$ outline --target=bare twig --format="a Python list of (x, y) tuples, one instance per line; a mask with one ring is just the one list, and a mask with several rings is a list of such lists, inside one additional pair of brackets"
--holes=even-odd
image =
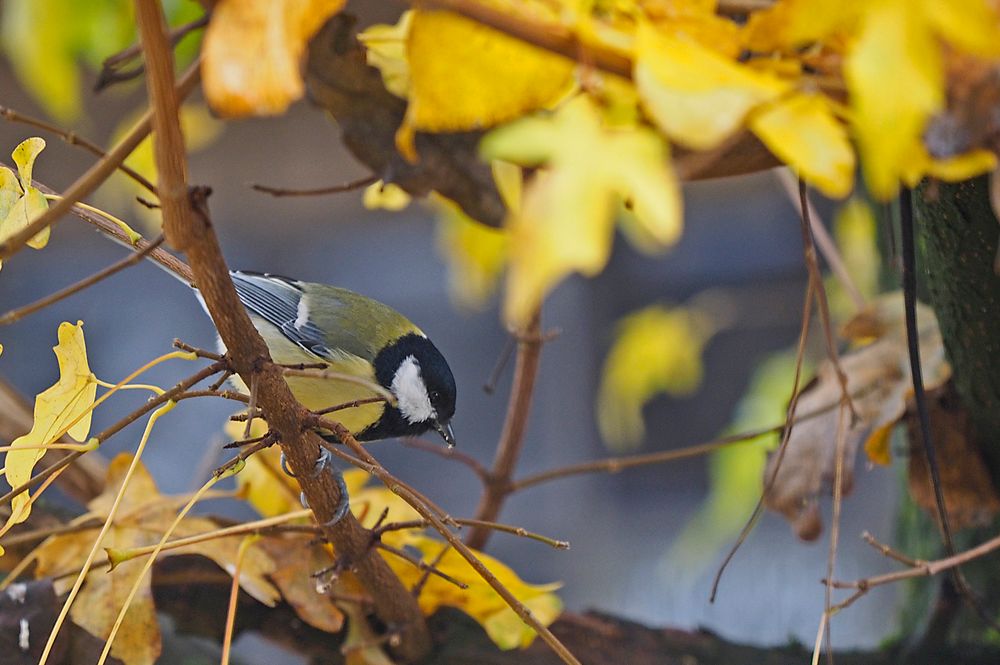
[(906, 569), (850, 581), (831, 581), (832, 588), (845, 589), (854, 589), (858, 591), (846, 600), (833, 608), (835, 612), (850, 605), (872, 588), (904, 580), (918, 577), (933, 576), (956, 568), (1000, 549), (1000, 536), (996, 536), (974, 547), (954, 555), (932, 561), (926, 561), (915, 559), (891, 550), (883, 553), (898, 561), (907, 561), (912, 564)]
[[(38, 128), (56, 135), (68, 144), (81, 147), (99, 158), (106, 158), (106, 153), (99, 146), (83, 137), (79, 136), (75, 131), (68, 131), (48, 122), (32, 117), (0, 104), (0, 116), (8, 121), (21, 123)], [(130, 167), (122, 163), (116, 167), (130, 177), (156, 196), (156, 187), (146, 178)]]
[(846, 375), (841, 365), (834, 335), (832, 329), (831, 320), (825, 287), (817, 259), (810, 212), (811, 208), (808, 204), (808, 191), (806, 181), (799, 179), (798, 186), (800, 205), (800, 225), (803, 242), (804, 255), (807, 267), (812, 279), (816, 286), (816, 298), (827, 349), (827, 355), (835, 370), (841, 390), (841, 396), (849, 408), (853, 419), (858, 417), (849, 393)]
[(436, 455), (445, 459), (456, 461), (468, 467), (484, 484), (488, 482), (489, 472), (481, 463), (473, 457), (455, 448), (444, 447), (438, 442), (433, 443), (419, 438), (407, 437), (400, 440), (402, 445)]
[(435, 564), (429, 564), (421, 560), (416, 558), (403, 550), (385, 543), (380, 542), (375, 545), (380, 549), (396, 556), (406, 561), (420, 570), (426, 573), (435, 575), (463, 590), (468, 589), (468, 584), (462, 582), (438, 569)]
[[(142, 117), (105, 156), (94, 164), (67, 189), (52, 207), (18, 232), (0, 243), (0, 260), (6, 259), (23, 247), (25, 243), (43, 229), (53, 224), (73, 208), (74, 204), (90, 194), (108, 178), (149, 133), (152, 129), (152, 110), (145, 113)], [(199, 79), (200, 61), (192, 65), (177, 84), (176, 90), (171, 90), (178, 100), (183, 98), (193, 90)]]
[(369, 185), (377, 181), (378, 177), (374, 175), (370, 175), (358, 179), (337, 185), (310, 189), (294, 189), (273, 187), (260, 184), (251, 184), (252, 189), (278, 197), (315, 196), (341, 193), (355, 190)]
[(483, 386), (483, 390), (488, 394), (492, 395), (500, 378), (501, 374), (506, 367), (513, 352), (516, 346), (516, 338), (512, 335), (508, 335), (506, 339), (496, 362), (486, 381)]
[[(487, 522), (495, 522), (510, 491), (510, 487), (523, 444), (540, 360), (541, 349), (543, 342), (540, 332), (540, 310), (534, 313), (527, 327), (518, 338), (518, 352), (505, 421), (492, 467), (485, 487), (475, 514), (477, 519)], [(471, 548), (483, 549), (491, 532), (487, 528), (475, 527), (467, 537), (466, 542)]]
[(88, 277), (27, 305), (7, 312), (0, 316), (0, 325), (7, 325), (15, 322), (28, 315), (66, 298), (139, 262), (162, 244), (164, 239), (162, 234), (140, 250), (124, 258)]
[[(825, 227), (819, 214), (808, 195), (804, 197), (800, 196), (798, 181), (787, 168), (776, 169), (778, 181), (799, 213), (801, 219), (805, 217), (808, 221), (816, 245), (830, 269), (853, 302), (857, 310), (863, 310), (867, 303), (854, 281), (847, 268), (834, 241)], [(803, 197), (806, 204), (804, 213), (803, 211)]]
[[(105, 59), (94, 87), (94, 92), (100, 92), (112, 85), (134, 79), (141, 75), (145, 69), (143, 64), (139, 64), (129, 69), (123, 69), (124, 64), (142, 55), (141, 45), (137, 43)], [(170, 43), (175, 47), (182, 39), (192, 32), (206, 26), (210, 18), (209, 13), (189, 23), (180, 26), (170, 31)]]
[(254, 381), (259, 383), (259, 405), (271, 429), (278, 434), (283, 451), (327, 539), (333, 543), (339, 555), (351, 561), (358, 578), (372, 596), (376, 613), (386, 625), (394, 625), (402, 632), (397, 653), (400, 659), (414, 661), (424, 656), (430, 648), (430, 636), (419, 607), (383, 559), (369, 548), (369, 536), (349, 511), (342, 519), (334, 519), (343, 498), (333, 474), (314, 472), (320, 453), (320, 437), (304, 425), (308, 412), (296, 400), (283, 377), (281, 369), (271, 363), (267, 347), (252, 324), (235, 291), (207, 211), (207, 191), (203, 188), (187, 188), (185, 150), (177, 115), (177, 96), (173, 81), (173, 64), (162, 10), (157, 0), (134, 0), (147, 70), (146, 78), (154, 124), (154, 156), (157, 164), (165, 235), (172, 246), (187, 253), (195, 281), (226, 347), (229, 363), (248, 386)]
[[(566, 541), (558, 540), (539, 534), (528, 531), (520, 527), (493, 522), (484, 522), (480, 520), (454, 518), (454, 522), (460, 526), (479, 526), (540, 542), (556, 549), (570, 549), (570, 544)], [(432, 525), (426, 520), (412, 520), (401, 522), (394, 522), (372, 527), (373, 537), (380, 537), (383, 532), (426, 528)]]
[(814, 277), (810, 274), (804, 301), (802, 319), (797, 348), (792, 392), (786, 415), (786, 422), (773, 469), (766, 481), (760, 497), (750, 517), (742, 529), (736, 541), (721, 563), (714, 578), (709, 600), (714, 603), (722, 576), (726, 568), (759, 519), (764, 507), (764, 501), (775, 481), (787, 448), (792, 430), (799, 398), (801, 394), (800, 388), (801, 372), (810, 324), (813, 298), (816, 287)]
[(324, 420), (321, 425), (333, 432), (357, 457), (352, 457), (334, 446), (328, 446), (328, 450), (375, 476), (389, 489), (402, 498), (436, 529), (445, 539), (498, 594), (525, 623), (536, 631), (543, 640), (547, 643), (565, 664), (580, 665), (579, 662), (554, 634), (535, 617), (531, 610), (518, 600), (475, 555), (448, 527), (418, 496), (409, 491), (397, 477), (390, 473), (339, 423)]

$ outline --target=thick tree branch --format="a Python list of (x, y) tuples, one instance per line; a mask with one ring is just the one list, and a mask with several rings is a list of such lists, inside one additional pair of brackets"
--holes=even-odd
[(268, 350), (240, 303), (205, 208), (206, 190), (188, 191), (184, 147), (177, 115), (177, 97), (173, 82), (173, 61), (161, 6), (154, 0), (135, 0), (147, 71), (147, 85), (153, 110), (154, 150), (158, 172), (165, 235), (175, 248), (186, 250), (196, 283), (228, 352), (230, 363), (247, 385), (257, 385), (258, 404), (273, 431), (279, 433), (282, 449), (326, 537), (334, 545), (339, 556), (353, 564), (356, 574), (373, 598), (376, 612), (381, 620), (399, 632), (398, 656), (407, 661), (417, 660), (430, 649), (430, 635), (415, 600), (376, 551), (371, 550), (369, 535), (351, 514), (330, 525), (342, 497), (332, 474), (314, 470), (320, 455), (319, 436), (303, 427), (306, 411), (293, 396), (279, 368), (270, 362)]

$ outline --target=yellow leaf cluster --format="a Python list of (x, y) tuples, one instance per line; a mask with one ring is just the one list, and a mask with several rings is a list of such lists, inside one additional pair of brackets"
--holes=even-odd
[[(58, 328), (58, 343), (53, 349), (57, 357), (60, 375), (55, 384), (36, 396), (34, 408), (34, 418), (31, 431), (15, 440), (5, 458), (4, 475), (8, 484), (15, 488), (25, 483), (31, 478), (34, 467), (46, 452), (45, 447), (53, 443), (65, 434), (80, 442), (87, 438), (91, 422), (91, 408), (96, 396), (97, 382), (88, 365), (82, 322), (75, 324), (64, 322)], [(10, 516), (0, 534), (29, 518), (32, 500), (28, 492), (23, 492), (12, 499)]]
[[(46, 145), (45, 140), (36, 136), (24, 140), (15, 148), (11, 155), (17, 169), (16, 175), (7, 167), (0, 167), (0, 241), (10, 237), (23, 229), (47, 210), (48, 204), (43, 193), (33, 185), (32, 176), (34, 162)], [(47, 227), (27, 241), (28, 246), (37, 249), (43, 248), (48, 241), (51, 230)]]
[[(442, 572), (469, 585), (469, 589), (462, 589), (433, 574), (424, 581), (425, 573), (411, 563), (391, 553), (383, 552), (385, 560), (408, 586), (413, 587), (423, 581), (419, 604), (427, 615), (444, 605), (459, 608), (480, 623), (498, 646), (508, 649), (530, 645), (535, 635), (463, 558), (442, 542), (425, 535), (424, 529), (400, 529), (383, 532), (381, 540), (391, 546), (420, 554), (421, 560)], [(278, 450), (270, 449), (250, 457), (245, 468), (237, 477), (241, 484), (245, 483), (249, 501), (263, 514), (268, 515), (284, 509), (298, 493), (297, 483), (283, 474), (278, 463)], [(379, 519), (384, 524), (420, 520), (420, 515), (400, 497), (383, 486), (368, 486), (369, 475), (362, 471), (350, 470), (344, 473), (353, 513), (364, 527), (372, 528)], [(553, 592), (559, 584), (533, 585), (522, 581), (508, 566), (481, 552), (474, 552), (491, 572), (546, 625), (555, 620), (561, 610), (561, 602)], [(288, 574), (275, 580), (302, 617), (313, 625), (325, 630), (333, 625), (326, 609), (316, 607), (316, 600), (303, 591)], [(278, 546), (264, 545), (276, 560), (284, 561)]]
[(707, 316), (695, 308), (652, 306), (631, 314), (620, 323), (617, 337), (605, 360), (599, 392), (597, 410), (599, 428), (605, 441), (619, 448), (639, 445), (645, 433), (641, 407), (657, 394), (665, 392), (674, 395), (689, 394), (699, 386), (703, 374), (702, 349), (712, 335), (712, 325)]
[[(121, 504), (122, 508), (100, 545), (106, 549), (127, 550), (156, 544), (176, 517), (178, 498), (161, 495), (153, 480), (144, 467), (139, 465), (125, 490)], [(70, 610), (72, 620), (98, 638), (107, 639), (126, 598), (142, 572), (144, 562), (139, 558), (118, 563), (111, 571), (97, 569), (91, 572)], [(160, 634), (153, 602), (150, 575), (145, 575), (125, 617), (110, 654), (130, 665), (143, 665), (155, 663), (161, 648)], [(81, 569), (94, 543), (95, 531), (84, 531), (50, 537), (30, 554), (36, 562), (35, 577), (54, 577), (57, 581), (57, 593), (63, 593), (73, 584), (73, 574)], [(272, 559), (255, 545), (245, 552), (240, 567), (239, 585), (260, 602), (273, 606), (280, 594), (268, 577), (275, 569)], [(121, 454), (109, 464), (104, 492), (88, 504), (89, 511), (77, 520), (107, 519), (116, 496), (121, 488), (132, 460), (129, 454)], [(196, 554), (210, 558), (226, 571), (232, 573), (239, 553), (241, 536), (209, 540), (162, 552), (161, 556)], [(189, 516), (180, 522), (174, 532), (175, 537), (185, 537), (216, 531), (217, 525), (209, 519)]]
[(346, 0), (221, 0), (214, 5), (212, 19), (204, 36), (202, 73), (205, 95), (213, 109), (222, 116), (232, 117), (279, 115), (304, 94), (304, 85), (299, 69), (300, 61), (310, 37), (318, 31), (329, 17), (340, 11)]
[(448, 12), (417, 10), (410, 16), (406, 47), (409, 76), (408, 106), (406, 116), (397, 136), (397, 144), (403, 154), (412, 160), (417, 159), (412, 137), (415, 131), (454, 132), (490, 127), (552, 104), (568, 91), (573, 80), (574, 63), (473, 21)]
[(572, 271), (593, 276), (604, 268), (610, 253), (616, 208), (623, 203), (630, 206), (644, 234), (662, 248), (677, 240), (682, 226), (678, 183), (667, 162), (668, 146), (660, 136), (643, 126), (607, 128), (595, 103), (587, 96), (577, 96), (547, 117), (528, 117), (494, 130), (481, 142), (481, 153), (486, 157), (531, 167), (544, 166), (525, 188), (519, 210), (512, 210), (508, 221), (510, 236), (508, 287), (504, 314), (514, 325), (524, 325), (547, 292)]

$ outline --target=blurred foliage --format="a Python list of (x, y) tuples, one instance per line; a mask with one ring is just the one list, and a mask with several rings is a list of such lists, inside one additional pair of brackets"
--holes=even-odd
[(597, 403), (598, 426), (605, 441), (616, 450), (636, 448), (646, 434), (641, 408), (657, 394), (684, 395), (694, 392), (701, 383), (703, 373), (702, 350), (716, 330), (716, 324), (707, 312), (695, 306), (670, 308), (654, 305), (628, 315), (618, 325), (617, 336), (606, 358)]
[[(729, 542), (746, 522), (760, 496), (767, 453), (779, 444), (779, 434), (771, 433), (750, 439), (745, 443), (725, 447), (712, 455), (709, 464), (709, 496), (678, 536), (664, 559), (669, 568), (682, 570), (693, 579), (698, 573), (714, 563), (713, 553)], [(745, 395), (737, 405), (730, 425), (724, 430), (723, 435), (752, 431), (783, 422), (794, 382), (795, 366), (795, 350), (791, 349), (772, 354), (760, 363), (751, 380)], [(808, 367), (803, 367), (804, 376), (808, 376)]]
[[(83, 87), (92, 85), (84, 70), (98, 71), (104, 59), (135, 43), (137, 35), (131, 0), (4, 0), (0, 5), (0, 44), (16, 75), (24, 87), (53, 118), (60, 122), (71, 122), (79, 117), (83, 107)], [(171, 26), (191, 22), (204, 13), (201, 5), (193, 0), (164, 0), (163, 5)], [(187, 37), (176, 49), (177, 59), (183, 64), (192, 60), (198, 49), (199, 40), (195, 37)]]

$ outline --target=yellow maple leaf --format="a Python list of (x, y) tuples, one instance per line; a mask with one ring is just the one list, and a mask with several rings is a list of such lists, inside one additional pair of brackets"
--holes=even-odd
[(206, 31), (202, 52), (203, 56), (202, 75), (205, 94), (214, 111), (225, 117), (278, 115), (303, 95), (304, 85), (300, 72), (300, 60), (309, 40), (330, 17), (342, 8), (346, 0), (221, 0), (214, 5), (211, 21)]
[(677, 181), (668, 163), (668, 146), (658, 134), (641, 126), (608, 128), (602, 124), (599, 111), (585, 94), (566, 104), (551, 116), (526, 118), (493, 131), (481, 143), (481, 151), (485, 156), (527, 166), (545, 166), (526, 187), (519, 210), (510, 212), (507, 223), (510, 230), (510, 262), (505, 309), (506, 319), (516, 325), (523, 325), (548, 291), (574, 270), (590, 276), (602, 270), (607, 261), (612, 244), (616, 204), (628, 201), (645, 235), (661, 248), (676, 242), (681, 230), (681, 205)]
[[(436, 575), (428, 576), (417, 601), (425, 614), (431, 614), (442, 606), (457, 607), (480, 623), (501, 650), (528, 647), (536, 636), (535, 631), (526, 625), (496, 592), (475, 571), (464, 558), (447, 544), (426, 536), (416, 536), (408, 544), (421, 552), (423, 561), (434, 566), (438, 570), (468, 585), (468, 589), (462, 589)], [(560, 587), (560, 583), (537, 585), (524, 582), (512, 569), (489, 555), (473, 550), (476, 556), (518, 600), (525, 604), (543, 625), (548, 625), (557, 618), (562, 608), (562, 602), (553, 592)], [(385, 555), (386, 560), (407, 586), (413, 586), (424, 577), (424, 572), (410, 563), (392, 555)]]
[[(54, 385), (37, 395), (34, 407), (34, 418), (31, 431), (15, 440), (6, 456), (4, 474), (10, 487), (19, 487), (31, 478), (34, 467), (47, 451), (39, 448), (53, 442), (67, 426), (67, 434), (77, 441), (84, 441), (89, 433), (91, 418), (89, 410), (96, 397), (97, 383), (89, 367), (81, 321), (74, 325), (64, 321), (58, 328), (58, 344), (53, 348), (58, 361), (60, 376)], [(0, 533), (6, 532), (10, 527), (27, 519), (30, 514), (30, 499), (28, 491), (12, 498), (10, 516)]]
[(397, 136), (397, 145), (402, 153), (412, 160), (416, 159), (413, 137), (414, 131), (447, 132), (465, 131), (490, 127), (552, 104), (566, 94), (573, 81), (574, 62), (450, 12), (417, 10), (412, 15), (406, 47), (410, 80), (409, 101), (406, 116)]
[(605, 360), (597, 403), (598, 424), (603, 437), (608, 443), (620, 448), (634, 446), (641, 442), (645, 432), (641, 407), (657, 394), (665, 392), (674, 395), (688, 395), (700, 385), (703, 372), (702, 351), (713, 332), (713, 326), (707, 315), (695, 308), (670, 308), (654, 305), (630, 314), (619, 323), (617, 337)]
[(807, 181), (829, 197), (841, 198), (847, 195), (853, 187), (855, 164), (854, 152), (849, 142), (846, 129), (834, 116), (829, 99), (819, 94), (793, 94), (766, 106), (753, 113), (749, 120), (749, 127), (774, 155), (793, 168)]
[(644, 109), (670, 139), (692, 149), (705, 150), (718, 145), (740, 127), (747, 114), (758, 105), (775, 99), (789, 88), (788, 84), (765, 72), (759, 72), (690, 39), (670, 34), (643, 21), (637, 28), (633, 77)]

